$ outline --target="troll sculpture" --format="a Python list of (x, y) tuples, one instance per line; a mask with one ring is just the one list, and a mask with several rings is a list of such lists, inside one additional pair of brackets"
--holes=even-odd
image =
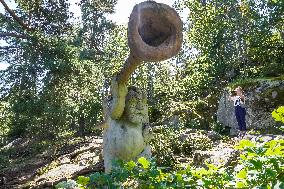
[(147, 158), (151, 157), (151, 149), (149, 143), (150, 138), (149, 129), (149, 122), (147, 100), (146, 94), (137, 87), (127, 87), (129, 78), (137, 67), (144, 62), (155, 62), (167, 59), (177, 54), (181, 48), (182, 36), (182, 23), (178, 15), (175, 10), (167, 5), (161, 3), (157, 3), (153, 1), (145, 1), (135, 6), (130, 16), (128, 26), (128, 44), (130, 48), (130, 53), (122, 69), (112, 79), (110, 88), (111, 98), (108, 102), (104, 103), (105, 115), (105, 124), (103, 138), (103, 152), (105, 172), (109, 173), (112, 168), (112, 164), (113, 160), (119, 159), (127, 161), (131, 160), (135, 160), (139, 157), (143, 156)]

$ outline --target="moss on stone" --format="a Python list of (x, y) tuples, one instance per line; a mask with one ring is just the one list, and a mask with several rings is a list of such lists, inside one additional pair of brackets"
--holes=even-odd
[[(276, 106), (284, 105), (284, 87), (280, 88), (282, 87), (276, 86), (278, 87), (274, 87), (266, 90), (259, 94), (259, 96), (263, 99), (267, 98), (271, 104), (275, 105)], [(278, 93), (277, 94), (275, 98), (272, 97), (272, 93), (274, 92)]]
[(254, 88), (260, 86), (262, 82), (269, 81), (284, 81), (284, 75), (276, 77), (255, 78), (255, 79), (250, 78), (246, 79), (240, 79), (233, 82), (229, 84), (227, 88), (230, 90), (234, 90), (236, 87), (240, 86), (245, 90), (252, 88)]
[(275, 77), (266, 78), (268, 79), (266, 80), (277, 81), (284, 81), (284, 75), (281, 76)]
[(246, 79), (244, 80), (238, 80), (233, 83), (231, 83), (228, 85), (228, 89), (230, 90), (234, 90), (236, 87), (241, 86), (243, 90), (248, 90), (246, 89), (254, 88), (260, 85), (260, 81), (255, 79)]

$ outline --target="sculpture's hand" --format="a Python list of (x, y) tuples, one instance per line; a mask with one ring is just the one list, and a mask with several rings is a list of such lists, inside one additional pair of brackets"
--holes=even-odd
[(111, 108), (111, 118), (114, 119), (119, 119), (121, 116), (124, 110), (125, 104), (125, 98), (128, 92), (128, 91), (126, 83), (119, 83), (115, 77), (112, 81), (111, 86), (112, 101)]
[(146, 124), (143, 125), (142, 133), (144, 138), (145, 143), (148, 144), (152, 138), (153, 137), (150, 125), (146, 123)]

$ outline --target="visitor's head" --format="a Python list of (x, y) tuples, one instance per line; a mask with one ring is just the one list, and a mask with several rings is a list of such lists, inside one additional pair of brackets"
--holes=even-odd
[(235, 90), (236, 94), (238, 95), (242, 95), (243, 93), (243, 91), (241, 87), (239, 85)]
[(135, 87), (129, 87), (128, 89), (128, 93), (126, 97), (126, 100), (124, 112), (124, 118), (135, 125), (148, 122), (148, 114), (147, 97), (145, 93), (144, 93), (139, 89)]

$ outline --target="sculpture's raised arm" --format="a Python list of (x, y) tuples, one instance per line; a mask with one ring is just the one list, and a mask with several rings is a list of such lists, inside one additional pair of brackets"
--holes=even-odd
[(111, 118), (116, 120), (121, 118), (120, 117), (122, 116), (125, 106), (125, 98), (128, 92), (127, 86), (126, 82), (118, 82), (118, 81), (117, 77), (114, 77), (111, 82), (111, 90), (112, 100), (110, 106), (110, 114)]
[(128, 80), (131, 75), (134, 71), (142, 62), (140, 59), (135, 57), (134, 55), (130, 54), (120, 72), (112, 79), (111, 84), (111, 88), (112, 102), (110, 106), (110, 115), (112, 119), (119, 119), (122, 115), (124, 110), (125, 104), (125, 98), (128, 92), (127, 86)]

